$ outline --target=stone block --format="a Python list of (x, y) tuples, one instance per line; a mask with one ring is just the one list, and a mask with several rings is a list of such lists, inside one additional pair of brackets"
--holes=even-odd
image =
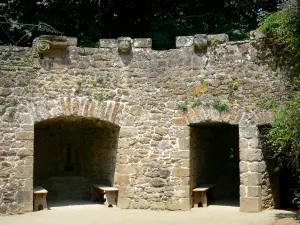
[(137, 105), (133, 106), (130, 108), (130, 109), (129, 113), (134, 116), (141, 116), (142, 112), (143, 112), (143, 108), (141, 106)]
[(117, 40), (115, 39), (100, 39), (99, 42), (99, 47), (102, 48), (117, 48)]
[(131, 206), (132, 200), (128, 198), (120, 198), (119, 197), (118, 202), (117, 204), (119, 208), (124, 209), (129, 209)]
[(262, 181), (262, 174), (258, 173), (254, 173), (248, 172), (249, 173), (244, 173), (240, 175), (241, 183), (242, 185), (251, 186), (256, 186), (261, 185)]
[(171, 152), (171, 158), (174, 159), (186, 159), (190, 157), (190, 151), (173, 151), (175, 152)]
[(179, 141), (179, 149), (182, 150), (189, 150), (190, 148), (190, 138), (188, 137), (183, 137), (185, 138), (180, 138)]
[(170, 170), (166, 169), (159, 169), (159, 171), (158, 172), (160, 177), (162, 178), (166, 178), (170, 176)]
[(169, 129), (164, 127), (156, 127), (155, 129), (155, 133), (162, 136), (167, 135), (169, 133)]
[(68, 46), (77, 46), (78, 40), (77, 38), (73, 37), (67, 37), (67, 42)]
[(33, 156), (33, 149), (21, 149), (17, 151), (17, 156), (18, 156), (22, 157), (20, 158), (28, 156)]
[(223, 34), (208, 35), (208, 37), (207, 37), (209, 45), (221, 44), (229, 41), (229, 39), (228, 35), (223, 33)]
[(121, 186), (125, 186), (129, 184), (130, 183), (129, 180), (129, 175), (123, 174), (117, 174), (116, 177), (115, 183)]
[(191, 209), (191, 203), (190, 198), (180, 198), (179, 201), (179, 209), (183, 211), (187, 211)]
[(138, 38), (133, 40), (133, 44), (135, 48), (151, 48), (152, 46), (152, 39), (150, 38)]
[(248, 186), (247, 189), (247, 196), (250, 197), (261, 197), (262, 195), (262, 191), (261, 186)]
[(245, 173), (249, 171), (248, 164), (248, 162), (243, 161), (242, 160), (239, 164), (240, 173)]
[(193, 45), (194, 37), (192, 36), (180, 36), (176, 37), (176, 48), (187, 47), (189, 47)]
[(31, 201), (24, 202), (24, 203), (21, 208), (21, 211), (24, 212), (32, 212), (33, 210), (33, 200), (29, 200)]
[(240, 161), (246, 161), (251, 162), (258, 161), (258, 162), (262, 161), (263, 157), (261, 149), (241, 149), (240, 154)]
[(20, 132), (16, 132), (15, 135), (15, 139), (18, 140), (33, 140), (34, 138), (34, 132), (26, 131), (22, 131)]
[(258, 134), (258, 128), (255, 126), (250, 127), (252, 126), (247, 127), (249, 126), (245, 127), (240, 127), (239, 132), (240, 138), (247, 138), (245, 139), (257, 138)]
[(33, 165), (28, 165), (30, 166), (19, 166), (16, 172), (15, 177), (15, 178), (20, 179), (24, 179), (29, 178), (33, 176)]
[(266, 38), (266, 36), (263, 32), (255, 30), (254, 31), (250, 31), (250, 39), (262, 39)]
[(261, 210), (261, 202), (262, 204), (261, 198), (257, 197), (241, 197), (240, 200), (240, 211), (243, 212), (260, 212)]
[(132, 204), (133, 208), (138, 209), (147, 209), (151, 206), (150, 205), (148, 201), (144, 199), (140, 199), (140, 200), (136, 202), (132, 202)]
[(151, 180), (151, 185), (154, 187), (161, 187), (165, 186), (166, 182), (164, 179), (160, 178), (154, 178), (152, 179)]
[(242, 197), (246, 197), (247, 195), (247, 190), (245, 185), (240, 185), (240, 189), (239, 187), (240, 192), (240, 196)]
[(121, 54), (128, 54), (132, 51), (132, 47), (131, 42), (132, 42), (131, 38), (127, 37), (121, 37), (123, 38), (118, 38), (118, 52)]
[(173, 168), (172, 172), (172, 176), (177, 177), (188, 177), (190, 174), (190, 170), (188, 168), (184, 168), (178, 167), (177, 168)]
[(162, 202), (152, 202), (150, 206), (150, 209), (153, 210), (165, 210), (166, 208), (166, 203)]
[(266, 171), (266, 163), (262, 161), (263, 162), (253, 162), (249, 163), (249, 168), (251, 172), (257, 172), (262, 173)]
[(33, 192), (31, 191), (19, 191), (16, 196), (16, 201), (17, 203), (21, 203), (28, 202), (33, 200)]
[(194, 51), (197, 53), (205, 53), (207, 50), (208, 41), (207, 40), (207, 35), (205, 34), (197, 34), (199, 35), (195, 35), (194, 40)]
[(136, 127), (121, 127), (120, 132), (120, 138), (125, 138), (136, 137), (138, 133), (138, 128)]
[(168, 210), (173, 211), (179, 210), (180, 208), (180, 204), (179, 200), (171, 199), (169, 199), (166, 204)]

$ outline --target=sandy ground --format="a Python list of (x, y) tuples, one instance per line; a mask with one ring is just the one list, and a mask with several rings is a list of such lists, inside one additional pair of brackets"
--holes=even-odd
[[(277, 218), (291, 217), (291, 213), (287, 211), (272, 210), (268, 210), (258, 213), (240, 213), (238, 207), (222, 206), (212, 205), (207, 208), (200, 208), (185, 212), (179, 211), (175, 212), (165, 211), (133, 210), (123, 210), (115, 207), (110, 209), (106, 206), (97, 204), (91, 205), (87, 204), (85, 205), (77, 205), (58, 207), (51, 207), (51, 210), (47, 210), (19, 215), (7, 216), (0, 217), (0, 225), (18, 225), (22, 224), (39, 225), (84, 225), (98, 225), (102, 224), (117, 225), (130, 225), (188, 225), (192, 224), (203, 225), (272, 225)], [(287, 224), (285, 223), (279, 223), (275, 225), (291, 225), (292, 219), (290, 218)]]

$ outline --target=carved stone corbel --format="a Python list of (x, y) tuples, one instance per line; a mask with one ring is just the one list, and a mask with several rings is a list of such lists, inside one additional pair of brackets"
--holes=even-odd
[(64, 36), (63, 36), (44, 35), (42, 36), (33, 40), (32, 52), (33, 64), (34, 68), (41, 68), (40, 61), (40, 57), (49, 54), (54, 51), (57, 50), (63, 51), (63, 52), (67, 49), (68, 45), (68, 38)]

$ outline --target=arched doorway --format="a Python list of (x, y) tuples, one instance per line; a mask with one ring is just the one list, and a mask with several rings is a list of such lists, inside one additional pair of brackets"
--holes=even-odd
[(75, 116), (61, 116), (55, 118), (42, 121), (35, 124), (34, 129), (34, 185), (42, 186), (48, 190), (48, 206), (55, 205), (75, 204), (86, 200), (90, 200), (90, 186), (94, 183), (99, 183), (107, 185), (113, 185), (115, 171), (117, 148), (119, 132), (119, 126), (106, 121), (102, 121), (96, 118)]

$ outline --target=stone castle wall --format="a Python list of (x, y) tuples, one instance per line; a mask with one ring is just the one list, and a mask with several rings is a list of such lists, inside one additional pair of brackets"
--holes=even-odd
[(114, 180), (114, 185), (119, 188), (118, 207), (125, 208), (164, 210), (188, 210), (191, 206), (191, 190), (195, 184), (190, 181), (190, 145), (190, 125), (207, 121), (224, 122), (239, 126), (240, 163), (240, 204), (241, 210), (249, 213), (273, 206), (267, 197), (268, 192), (263, 185), (269, 183), (264, 180), (265, 165), (258, 142), (258, 125), (272, 122), (272, 111), (263, 108), (263, 99), (281, 101), (285, 89), (284, 70), (273, 64), (272, 57), (265, 53), (268, 49), (262, 49), (264, 39), (255, 39), (255, 34), (250, 41), (236, 42), (229, 42), (226, 35), (197, 35), (186, 37), (177, 37), (176, 42), (177, 49), (158, 51), (151, 49), (151, 39), (139, 39), (121, 38), (117, 40), (100, 40), (98, 48), (81, 48), (76, 46), (76, 39), (72, 38), (47, 36), (36, 39), (32, 48), (0, 46), (0, 210), (0, 214), (5, 214), (32, 211), (32, 191), (33, 183), (34, 123), (60, 116), (74, 115), (97, 118), (120, 126)]

